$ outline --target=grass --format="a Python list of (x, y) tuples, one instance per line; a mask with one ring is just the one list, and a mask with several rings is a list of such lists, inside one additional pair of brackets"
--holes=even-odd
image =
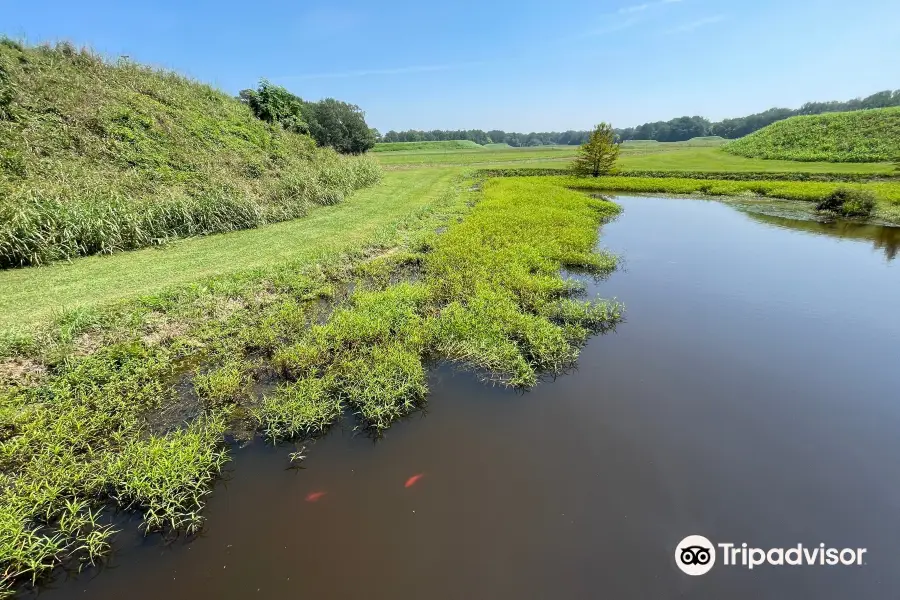
[(624, 171), (686, 171), (729, 172), (733, 173), (752, 172), (770, 173), (781, 172), (807, 173), (887, 175), (893, 172), (891, 163), (844, 163), (822, 162), (803, 162), (787, 160), (766, 160), (735, 155), (716, 147), (686, 147), (675, 151), (635, 154), (623, 153), (617, 167)]
[(317, 149), (311, 138), (287, 132), (256, 119), (241, 102), (220, 91), (169, 72), (160, 71), (125, 61), (110, 64), (91, 52), (63, 44), (30, 48), (0, 39), (0, 97), (3, 103), (0, 119), (0, 268), (42, 264), (56, 260), (158, 245), (171, 239), (251, 228), (304, 215), (313, 207), (338, 203), (352, 191), (376, 183), (381, 173), (370, 158), (344, 158), (327, 149)]
[(796, 181), (737, 181), (733, 180), (666, 178), (649, 178), (618, 176), (576, 179), (568, 178), (568, 185), (579, 189), (616, 192), (688, 194), (701, 194), (713, 196), (761, 196), (813, 202), (818, 203), (838, 190), (847, 189), (873, 193), (876, 199), (875, 218), (890, 223), (900, 223), (900, 182), (851, 183)]
[[(617, 167), (625, 174), (629, 172), (656, 173), (681, 172), (778, 173), (810, 173), (836, 177), (851, 176), (888, 176), (896, 171), (891, 163), (854, 163), (808, 162), (751, 158), (730, 154), (717, 145), (712, 146), (688, 142), (671, 143), (653, 142), (644, 143), (628, 142), (623, 144)], [(492, 168), (567, 169), (575, 155), (576, 147), (572, 146), (527, 148), (500, 148), (488, 151), (480, 150), (424, 151), (383, 154), (376, 156), (379, 163), (389, 170), (431, 167), (467, 166), (488, 169)]]
[(729, 152), (746, 157), (803, 161), (860, 162), (892, 161), (900, 157), (900, 107), (839, 113), (830, 113), (812, 116), (798, 116), (774, 123), (756, 132), (727, 144), (724, 148)]
[(376, 158), (381, 165), (388, 169), (395, 167), (407, 168), (412, 167), (420, 167), (471, 166), (495, 164), (502, 162), (515, 162), (553, 159), (571, 160), (575, 153), (576, 147), (572, 146), (543, 146), (541, 147), (518, 148), (443, 150), (429, 150), (410, 152), (396, 152), (379, 154)]
[(452, 140), (449, 141), (398, 142), (384, 143), (377, 143), (371, 152), (423, 151), (421, 150), (480, 150), (486, 148), (470, 140)]
[(0, 271), (0, 331), (18, 326), (29, 327), (51, 320), (55, 314), (78, 309), (84, 310), (149, 294), (157, 293), (164, 289), (241, 271), (265, 270), (271, 266), (294, 262), (305, 263), (328, 262), (339, 256), (359, 254), (367, 245), (394, 244), (392, 236), (418, 213), (430, 211), (445, 201), (460, 173), (453, 169), (391, 172), (380, 185), (358, 192), (341, 204), (321, 208), (302, 219), (267, 226), (260, 229), (174, 242), (162, 248), (78, 259), (70, 264), (56, 264), (43, 267)]
[(627, 140), (622, 143), (624, 149), (642, 147), (667, 146), (678, 145), (678, 147), (717, 147), (727, 142), (727, 140), (719, 136), (703, 136), (692, 138), (682, 142), (660, 142), (656, 140)]
[[(359, 245), (353, 257), (336, 254), (305, 255), (266, 269), (243, 270), (87, 311), (69, 313), (4, 349), (0, 373), (0, 555), (0, 593), (9, 593), (22, 581), (42, 579), (59, 563), (89, 564), (107, 552), (112, 531), (99, 515), (110, 504), (141, 512), (148, 530), (194, 531), (201, 527), (203, 501), (227, 457), (221, 438), (240, 421), (276, 440), (320, 434), (349, 406), (363, 425), (378, 432), (422, 404), (427, 394), (425, 367), (432, 360), (456, 360), (503, 384), (522, 387), (534, 386), (542, 373), (557, 373), (574, 363), (589, 334), (604, 331), (621, 319), (621, 307), (615, 302), (576, 300), (580, 286), (559, 276), (566, 266), (603, 275), (615, 267), (615, 258), (594, 252), (598, 225), (618, 213), (617, 205), (565, 188), (558, 179), (503, 179), (485, 181), (483, 191), (450, 187), (448, 171), (437, 176), (438, 198), (379, 235), (370, 229), (368, 243), (400, 243), (400, 250), (367, 258)], [(283, 380), (274, 392), (258, 399), (247, 391), (255, 380), (274, 377)], [(186, 423), (173, 408), (191, 405), (193, 388), (199, 405)], [(321, 319), (321, 298), (338, 303), (330, 317)], [(353, 280), (357, 286), (343, 302), (335, 290)], [(269, 243), (266, 230), (224, 235), (222, 240), (249, 234)], [(419, 276), (405, 281), (389, 276), (413, 268)], [(28, 377), (7, 368), (12, 364), (32, 366)], [(214, 237), (183, 242), (185, 246), (209, 243)], [(38, 281), (49, 268), (30, 269)], [(347, 225), (336, 219), (332, 233)]]

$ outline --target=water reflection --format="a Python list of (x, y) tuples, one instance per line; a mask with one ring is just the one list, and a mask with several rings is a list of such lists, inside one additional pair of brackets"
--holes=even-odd
[(871, 241), (875, 249), (883, 251), (887, 260), (891, 261), (896, 258), (900, 249), (900, 227), (895, 227), (864, 224), (840, 220), (826, 222), (792, 219), (779, 216), (748, 212), (748, 216), (756, 221), (782, 228), (839, 238)]

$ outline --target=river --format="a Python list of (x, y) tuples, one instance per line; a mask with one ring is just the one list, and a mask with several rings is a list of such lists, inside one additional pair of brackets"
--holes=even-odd
[[(584, 349), (577, 370), (525, 393), (484, 386), (474, 376), (442, 366), (432, 372), (428, 408), (391, 428), (379, 442), (355, 433), (350, 420), (307, 448), (303, 469), (287, 469), (290, 447), (274, 448), (258, 440), (239, 451), (209, 501), (205, 533), (195, 539), (163, 544), (157, 535), (141, 539), (130, 521), (107, 565), (59, 579), (40, 593), (41, 598), (143, 599), (210, 598), (678, 598), (897, 598), (900, 591), (900, 261), (896, 261), (896, 229), (856, 235), (834, 235), (835, 227), (791, 227), (784, 219), (760, 218), (715, 201), (622, 196), (623, 216), (603, 228), (601, 244), (624, 258), (624, 267), (604, 281), (590, 283), (590, 292), (624, 301), (628, 318), (615, 332), (593, 338)], [(761, 548), (808, 546), (867, 548), (860, 566), (761, 566), (752, 570), (718, 563), (706, 576), (690, 577), (677, 569), (673, 555), (680, 540), (689, 534)]]

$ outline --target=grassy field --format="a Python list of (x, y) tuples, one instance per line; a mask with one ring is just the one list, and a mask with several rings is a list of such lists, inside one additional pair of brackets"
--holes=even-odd
[(400, 142), (383, 143), (379, 143), (370, 151), (375, 152), (407, 152), (412, 151), (435, 150), (451, 151), (458, 150), (484, 150), (486, 147), (468, 140), (453, 140), (449, 141)]
[(724, 149), (734, 154), (754, 158), (806, 161), (858, 162), (889, 161), (900, 159), (900, 107), (794, 117), (780, 121), (726, 145)]
[[(775, 172), (886, 175), (896, 171), (892, 163), (857, 163), (807, 162), (748, 158), (725, 152), (718, 143), (710, 145), (686, 142), (676, 143), (628, 143), (622, 145), (618, 168), (623, 171), (678, 171), (752, 173)], [(577, 150), (573, 145), (529, 148), (501, 148), (494, 150), (435, 150), (400, 152), (378, 155), (377, 160), (388, 170), (431, 167), (465, 166), (483, 168), (504, 168), (517, 167), (530, 168), (567, 169)]]
[[(378, 431), (422, 404), (426, 396), (426, 361), (445, 358), (470, 366), (494, 381), (523, 388), (537, 384), (539, 373), (557, 373), (571, 366), (588, 336), (614, 326), (622, 315), (619, 304), (571, 298), (582, 287), (558, 274), (565, 267), (601, 274), (615, 268), (614, 258), (594, 251), (598, 226), (619, 211), (616, 205), (567, 189), (556, 180), (500, 179), (486, 181), (483, 192), (451, 185), (454, 172), (394, 173), (384, 187), (423, 184), (396, 213), (402, 224), (383, 219), (387, 232), (380, 236), (369, 218), (318, 224), (324, 240), (346, 234), (348, 227), (367, 229), (368, 244), (357, 244), (352, 256), (314, 241), (287, 257), (271, 254), (271, 232), (262, 229), (220, 236), (221, 246), (209, 247), (212, 237), (182, 242), (186, 251), (161, 258), (170, 268), (191, 269), (191, 246), (200, 245), (200, 259), (210, 266), (237, 256), (232, 241), (246, 252), (271, 255), (252, 259), (247, 270), (104, 307), (85, 318), (83, 310), (63, 318), (45, 335), (7, 347), (0, 369), (0, 553), (0, 593), (6, 593), (23, 580), (41, 578), (62, 562), (92, 562), (108, 551), (112, 529), (99, 518), (104, 505), (141, 512), (147, 530), (195, 531), (201, 526), (204, 498), (228, 457), (222, 446), (223, 433), (260, 430), (276, 441), (320, 434), (349, 406), (364, 425)], [(342, 284), (356, 282), (353, 290), (325, 320), (321, 300), (337, 301)], [(325, 208), (280, 239), (289, 241), (327, 217)], [(280, 380), (276, 390), (259, 399), (251, 390), (256, 380)], [(397, 247), (365, 259), (364, 248), (379, 240)], [(84, 276), (99, 268), (98, 259), (82, 259)], [(418, 199), (429, 190), (438, 198), (427, 207)], [(141, 273), (139, 263), (121, 263), (119, 267)], [(40, 279), (50, 268), (23, 270)], [(140, 254), (108, 256), (108, 262)], [(354, 202), (330, 208), (334, 214)], [(288, 258), (277, 267), (266, 263)]]
[(767, 172), (843, 173), (878, 174), (891, 174), (895, 169), (891, 163), (845, 163), (823, 162), (803, 162), (784, 160), (765, 160), (734, 155), (716, 147), (706, 147), (692, 148), (688, 147), (672, 151), (662, 151), (655, 153), (622, 153), (618, 166), (621, 170), (674, 171)]
[(435, 150), (413, 151), (382, 153), (376, 156), (379, 163), (389, 169), (393, 167), (405, 168), (427, 166), (441, 166), (486, 165), (507, 162), (516, 162), (546, 160), (570, 160), (574, 154), (577, 147), (567, 146), (543, 146), (526, 148), (506, 148), (488, 149), (481, 147), (475, 150)]
[(369, 157), (344, 158), (329, 149), (318, 149), (312, 139), (270, 125), (254, 117), (247, 106), (225, 93), (183, 77), (125, 61), (110, 63), (87, 51), (67, 45), (28, 48), (0, 38), (0, 268), (46, 263), (55, 260), (150, 246), (175, 238), (244, 229), (303, 216), (313, 207), (337, 203), (354, 190), (376, 183), (381, 172)]

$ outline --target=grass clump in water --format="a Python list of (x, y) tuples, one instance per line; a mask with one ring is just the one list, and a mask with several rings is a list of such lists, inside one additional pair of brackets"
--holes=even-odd
[(817, 204), (816, 209), (821, 212), (826, 212), (846, 217), (867, 217), (871, 215), (877, 204), (875, 195), (869, 190), (844, 188), (837, 189)]
[(340, 403), (334, 401), (333, 381), (323, 378), (307, 378), (280, 386), (273, 396), (266, 397), (261, 406), (253, 412), (260, 428), (273, 440), (295, 439), (319, 434), (339, 418), (341, 411)]

